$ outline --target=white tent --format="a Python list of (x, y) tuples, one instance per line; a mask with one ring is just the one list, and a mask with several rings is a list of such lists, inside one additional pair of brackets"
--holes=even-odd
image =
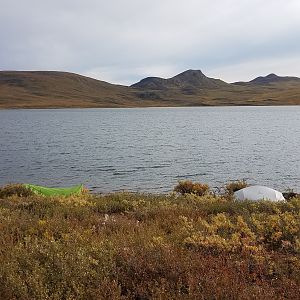
[(234, 195), (238, 200), (246, 200), (244, 199), (253, 200), (260, 200), (264, 199), (267, 200), (278, 201), (285, 200), (281, 192), (275, 190), (264, 186), (260, 186), (256, 185), (257, 186), (252, 186), (244, 188), (235, 192)]

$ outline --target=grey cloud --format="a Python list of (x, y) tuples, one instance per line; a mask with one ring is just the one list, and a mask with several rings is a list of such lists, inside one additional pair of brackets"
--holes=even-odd
[[(281, 0), (209, 0), (189, 0), (185, 1), (173, 0), (131, 0), (127, 1), (119, 0), (104, 1), (100, 0), (54, 0), (50, 1), (28, 0), (0, 0), (0, 36), (1, 40), (0, 61), (2, 69), (53, 69), (70, 71), (88, 75), (111, 82), (128, 84), (150, 75), (167, 77), (188, 68), (199, 68), (209, 75), (219, 71), (218, 77), (229, 81), (240, 80), (239, 76), (246, 77), (255, 73), (255, 61), (259, 62), (256, 68), (258, 76), (263, 65), (267, 68), (275, 67), (270, 72), (300, 73), (300, 65), (291, 67), (288, 61), (292, 56), (295, 62), (300, 59), (300, 17), (300, 2), (296, 0), (285, 1)], [(278, 63), (269, 64), (272, 59)], [(237, 67), (243, 66), (243, 72)]]

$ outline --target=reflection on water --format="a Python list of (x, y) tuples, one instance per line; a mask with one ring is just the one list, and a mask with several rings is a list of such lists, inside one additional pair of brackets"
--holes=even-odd
[(300, 107), (225, 107), (209, 108), (153, 108), (121, 109), (71, 109), (49, 110), (0, 110), (0, 185), (12, 182), (27, 182), (52, 186), (64, 186), (81, 183), (96, 191), (103, 192), (122, 190), (167, 192), (181, 179), (189, 179), (208, 183), (213, 186), (219, 186), (230, 180), (246, 178), (250, 183), (262, 184), (280, 189), (290, 187), (300, 190)]

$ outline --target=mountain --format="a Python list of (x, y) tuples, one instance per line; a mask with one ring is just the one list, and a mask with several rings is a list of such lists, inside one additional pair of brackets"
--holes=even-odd
[(226, 105), (296, 105), (300, 104), (300, 79), (295, 77), (280, 77), (274, 74), (271, 74), (265, 77), (259, 77), (249, 82), (239, 82), (231, 84), (225, 82), (219, 79), (210, 78), (206, 76), (199, 70), (188, 70), (168, 79), (156, 77), (148, 77), (133, 85), (131, 87), (137, 90), (138, 97), (145, 99), (153, 99), (160, 103), (164, 103), (167, 107), (168, 105), (185, 106), (203, 106)]
[(124, 86), (112, 84), (73, 73), (53, 71), (0, 71), (0, 108), (52, 108), (75, 107), (137, 107), (160, 106), (191, 106), (246, 105), (300, 105), (300, 79), (296, 77), (281, 77), (274, 74), (256, 78), (248, 82), (227, 83), (221, 80), (207, 77), (199, 70), (187, 70), (171, 78), (148, 77), (131, 86)]
[(141, 89), (163, 90), (172, 89), (181, 89), (183, 90), (188, 88), (209, 89), (224, 87), (228, 85), (228, 84), (220, 80), (207, 77), (199, 70), (187, 70), (171, 78), (167, 79), (156, 77), (150, 77), (143, 79), (139, 82), (130, 87)]
[(252, 84), (261, 85), (265, 85), (277, 83), (283, 83), (296, 81), (296, 82), (300, 83), (300, 78), (296, 77), (284, 76), (284, 77), (276, 75), (277, 74), (272, 73), (266, 76), (260, 76), (248, 82), (237, 82), (233, 84), (245, 85)]
[(299, 81), (300, 83), (300, 78), (294, 77), (285, 76), (287, 77), (281, 77), (273, 73), (270, 74), (264, 77), (261, 76), (254, 79), (250, 81), (250, 83), (255, 84), (267, 84), (283, 82), (294, 81)]

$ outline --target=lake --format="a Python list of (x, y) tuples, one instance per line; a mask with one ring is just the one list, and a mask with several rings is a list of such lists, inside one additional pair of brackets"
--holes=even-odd
[(286, 106), (284, 107), (209, 107), (163, 108), (99, 109), (13, 110), (0, 110), (0, 185), (19, 182), (53, 186), (66, 186), (83, 183), (91, 190), (98, 192), (104, 192), (124, 190), (150, 192), (170, 192), (178, 180), (188, 179), (208, 183), (214, 188), (232, 180), (245, 179), (250, 183), (264, 185), (281, 190), (292, 188), (296, 191), (300, 191), (300, 106)]

